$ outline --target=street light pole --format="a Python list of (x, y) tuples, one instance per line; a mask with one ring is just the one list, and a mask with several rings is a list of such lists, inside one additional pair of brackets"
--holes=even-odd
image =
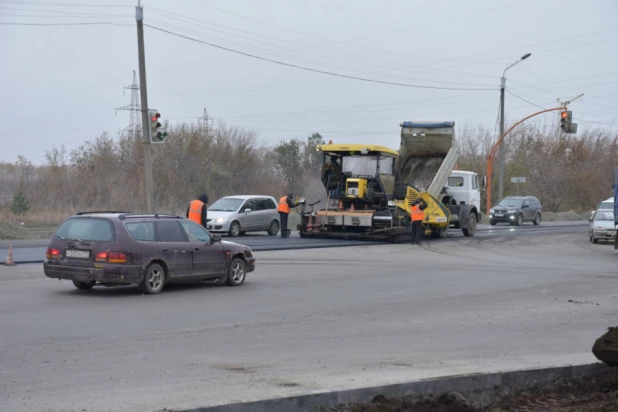
[[(504, 136), (505, 121), (504, 117), (505, 109), (505, 94), (506, 80), (505, 75), (507, 70), (508, 70), (520, 62), (526, 59), (531, 56), (531, 53), (527, 53), (518, 60), (507, 67), (503, 72), (503, 76), (501, 77), (500, 96), (500, 136)], [(501, 201), (503, 199), (504, 189), (504, 177), (505, 155), (505, 151), (504, 146), (500, 145), (499, 150), (498, 156), (499, 174), (498, 178), (499, 182), (499, 189), (498, 193), (499, 197), (498, 201)]]

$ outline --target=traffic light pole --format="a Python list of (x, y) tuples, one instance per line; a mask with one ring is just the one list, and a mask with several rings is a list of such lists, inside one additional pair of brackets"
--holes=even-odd
[(143, 8), (139, 2), (136, 11), (137, 32), (138, 42), (139, 72), (140, 80), (141, 112), (142, 118), (142, 135), (144, 151), (144, 163), (145, 183), (146, 197), (147, 213), (153, 213), (153, 183), (152, 166), (149, 119), (148, 114), (147, 85), (146, 80), (145, 55), (143, 28)]

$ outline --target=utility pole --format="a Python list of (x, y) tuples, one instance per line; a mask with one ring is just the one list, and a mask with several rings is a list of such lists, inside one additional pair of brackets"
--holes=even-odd
[[(531, 56), (531, 53), (527, 53), (518, 60), (510, 65), (504, 70), (501, 78), (500, 97), (500, 137), (504, 136), (505, 119), (504, 121), (505, 103), (505, 87), (506, 81), (505, 74), (507, 70), (508, 70), (520, 62), (526, 59)], [(505, 156), (505, 151), (504, 147), (500, 144), (498, 155), (499, 177), (499, 189), (498, 194), (499, 196), (498, 201), (501, 201), (503, 199), (504, 191), (504, 178)]]
[(138, 0), (138, 5), (136, 8), (136, 19), (137, 27), (138, 47), (139, 65), (140, 87), (143, 143), (144, 147), (144, 162), (145, 184), (147, 207), (147, 213), (153, 213), (153, 179), (152, 170), (151, 147), (149, 132), (150, 131), (148, 113), (147, 88), (146, 78), (145, 53), (143, 27), (143, 8), (141, 5), (141, 0)]
[[(499, 196), (498, 201), (501, 201), (503, 198), (504, 182), (504, 174), (505, 152), (504, 145), (500, 145), (499, 150), (498, 157), (499, 177), (498, 175), (499, 187), (498, 194)], [(506, 79), (503, 74), (501, 81), (500, 104), (500, 137), (504, 135), (505, 120), (504, 119), (505, 107), (504, 109), (505, 99), (505, 83)]]

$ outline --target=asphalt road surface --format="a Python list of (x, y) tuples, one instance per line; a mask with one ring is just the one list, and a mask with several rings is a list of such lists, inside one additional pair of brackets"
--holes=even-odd
[[(229, 240), (244, 244), (256, 251), (300, 249), (349, 246), (363, 244), (367, 245), (378, 244), (378, 242), (336, 239), (304, 239), (299, 236), (297, 231), (294, 231), (289, 239), (283, 239), (279, 236), (272, 237), (265, 234), (254, 234), (233, 238), (223, 236), (225, 240)], [(499, 225), (495, 226), (485, 225), (479, 225), (475, 237), (489, 237), (497, 235), (516, 235), (521, 232), (530, 235), (540, 233), (544, 233), (549, 230), (562, 230), (569, 229), (575, 226), (588, 226), (588, 222), (551, 222), (536, 226), (529, 224), (519, 227), (512, 227), (508, 225)], [(47, 240), (34, 240), (18, 241), (0, 240), (0, 264), (5, 263), (8, 253), (9, 244), (13, 246), (13, 255), (15, 262), (42, 262), (45, 258), (45, 253), (48, 242)], [(461, 230), (451, 229), (449, 238), (463, 237)]]
[(69, 282), (44, 278), (40, 263), (0, 268), (0, 411), (145, 411), (194, 407), (270, 397), (390, 383), (434, 376), (594, 362), (591, 348), (595, 339), (616, 323), (618, 304), (618, 253), (608, 244), (591, 245), (584, 226), (533, 234), (483, 236), (428, 243), (420, 247), (406, 244), (257, 252), (257, 269), (242, 287), (234, 288), (203, 284), (174, 286), (155, 296), (141, 295), (135, 287), (107, 288), (79, 291)]

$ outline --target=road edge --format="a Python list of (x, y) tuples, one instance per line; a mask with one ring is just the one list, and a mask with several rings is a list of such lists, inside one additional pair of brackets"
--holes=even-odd
[(539, 384), (549, 384), (561, 378), (577, 378), (618, 370), (598, 362), (588, 364), (572, 365), (546, 368), (509, 371), (481, 374), (458, 375), (393, 384), (325, 392), (278, 398), (273, 398), (247, 402), (186, 409), (166, 408), (167, 412), (281, 412), (285, 411), (312, 412), (318, 407), (326, 408), (353, 402), (370, 402), (376, 395), (383, 395), (387, 397), (398, 397), (410, 395), (418, 395), (439, 394), (453, 391), (463, 393), (481, 389), (490, 389), (496, 387), (507, 387), (514, 390), (526, 389)]

